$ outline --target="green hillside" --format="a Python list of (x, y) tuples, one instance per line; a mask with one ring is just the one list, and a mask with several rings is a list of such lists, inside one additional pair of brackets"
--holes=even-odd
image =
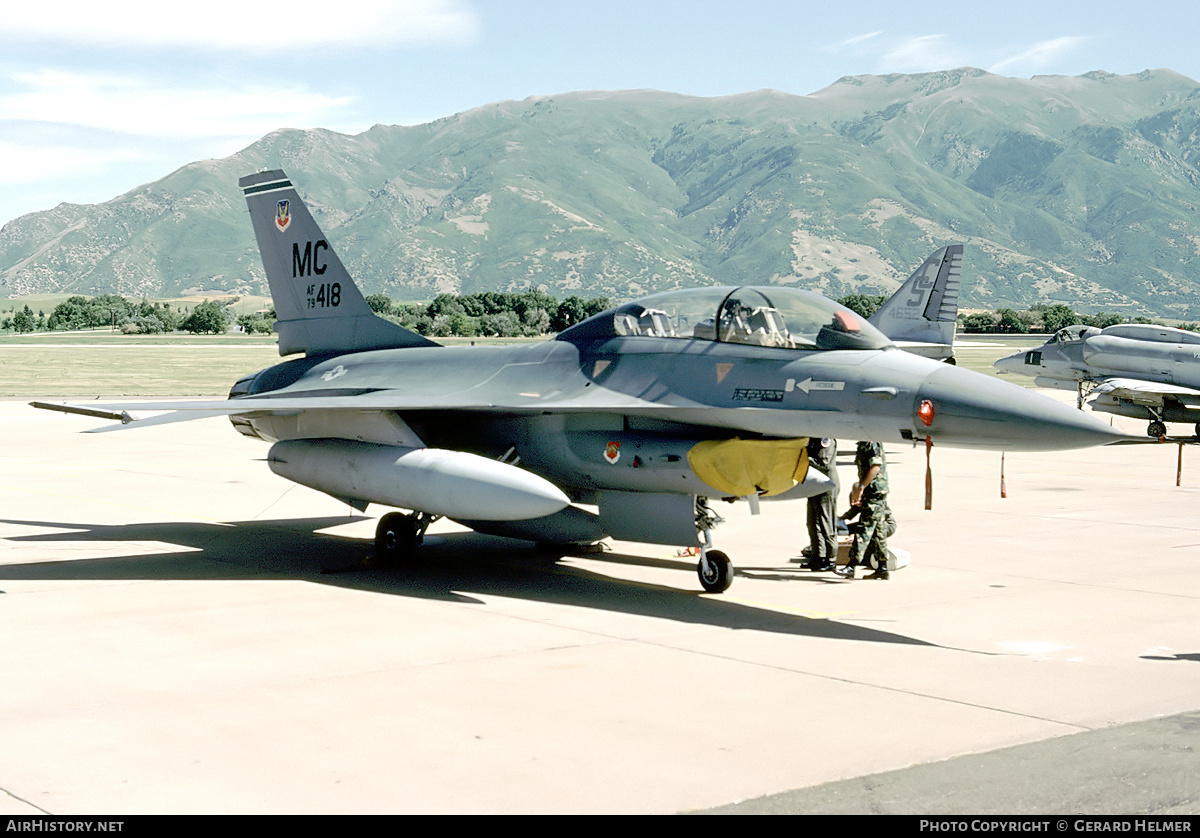
[(367, 292), (424, 300), (442, 292), (543, 289), (552, 293), (621, 298), (679, 285), (785, 283), (836, 295), (889, 291), (935, 247), (958, 240), (968, 244), (962, 306), (991, 308), (1063, 301), (1074, 307), (1200, 319), (1200, 85), (1169, 70), (1016, 80), (964, 68), (936, 74), (847, 77), (810, 97), (764, 91), (709, 100), (653, 91), (573, 93), (490, 105), (417, 127), (377, 126), (355, 137), (322, 130), (274, 132), (231, 158), (196, 163), (102, 205), (60, 207), (20, 218), (0, 229), (0, 294), (113, 293), (136, 296), (266, 292), (237, 178), (260, 167), (284, 167), (310, 203), (341, 257)]

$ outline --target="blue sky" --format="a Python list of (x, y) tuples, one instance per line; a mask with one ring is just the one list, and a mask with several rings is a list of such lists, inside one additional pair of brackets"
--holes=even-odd
[(846, 75), (916, 72), (971, 65), (1014, 78), (1045, 74), (1077, 75), (1095, 69), (1124, 74), (1165, 67), (1200, 81), (1200, 1), (1182, 0), (1137, 3), (1007, 0), (990, 8), (959, 2), (854, 2), (586, 0), (275, 0), (206, 0), (202, 3), (166, 4), (159, 0), (62, 0), (50, 3), (25, 2), (0, 14), (0, 213), (0, 222), (59, 204), (102, 202), (195, 160), (228, 156), (274, 129), (323, 127), (354, 134), (376, 124), (415, 124), (496, 101), (577, 90), (651, 88), (702, 96), (726, 95), (765, 88), (809, 94)]

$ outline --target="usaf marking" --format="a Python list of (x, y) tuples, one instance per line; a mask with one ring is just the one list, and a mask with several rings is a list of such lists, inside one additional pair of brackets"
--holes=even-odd
[[(322, 251), (329, 251), (327, 240), (321, 239), (315, 242), (309, 241), (304, 243), (303, 252), (298, 241), (292, 243), (292, 278), (324, 275), (329, 267), (322, 255)], [(306, 289), (306, 303), (308, 309), (339, 307), (341, 300), (342, 285), (336, 281), (332, 283), (309, 284)]]
[(326, 262), (321, 261), (321, 250), (329, 250), (328, 242), (322, 239), (314, 243), (310, 241), (306, 242), (302, 254), (298, 242), (292, 242), (292, 274), (293, 278), (304, 276), (323, 275), (326, 271), (328, 266)]
[(339, 306), (341, 299), (341, 284), (336, 283), (324, 283), (317, 285), (311, 284), (307, 286), (306, 293), (307, 308), (311, 309), (318, 308), (330, 308)]

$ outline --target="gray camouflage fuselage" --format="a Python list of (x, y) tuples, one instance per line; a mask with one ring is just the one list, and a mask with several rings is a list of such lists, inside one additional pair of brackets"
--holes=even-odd
[(1081, 398), (1091, 392), (1090, 405), (1096, 410), (1157, 422), (1200, 422), (1200, 335), (1173, 328), (1143, 324), (1121, 324), (1103, 329), (1074, 326), (1062, 330), (1040, 347), (1011, 354), (996, 361), (994, 365), (1003, 372), (1034, 376), (1036, 385), (1079, 391)]
[[(556, 462), (571, 446), (567, 436), (546, 435), (545, 430), (663, 433), (694, 439), (750, 434), (774, 437), (820, 436), (898, 442), (932, 438), (935, 444), (1020, 450), (1053, 449), (1091, 445), (1114, 439), (1108, 428), (1015, 385), (895, 350), (800, 352), (794, 350), (638, 336), (573, 343), (568, 334), (557, 340), (521, 346), (407, 348), (287, 362), (257, 374), (236, 391), (237, 396), (269, 396), (274, 399), (329, 397), (331, 407), (351, 395), (357, 410), (369, 409), (377, 393), (379, 402), (395, 402), (384, 393), (419, 393), (420, 408), (396, 411), (428, 445), (453, 438), (455, 447), (486, 455), (500, 454), (520, 440), (517, 452), (528, 468), (535, 462), (570, 485), (575, 480)], [(290, 438), (293, 417), (245, 415), (265, 439)], [(931, 400), (936, 414), (928, 428), (916, 417), (919, 404)], [(362, 438), (383, 442), (366, 429)]]

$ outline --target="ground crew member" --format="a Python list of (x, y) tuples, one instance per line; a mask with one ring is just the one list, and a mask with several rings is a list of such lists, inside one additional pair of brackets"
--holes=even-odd
[[(854, 579), (856, 566), (864, 562), (869, 548), (876, 557), (877, 569), (865, 578), (889, 580), (887, 543), (889, 510), (887, 505), (888, 483), (886, 462), (882, 445), (876, 442), (858, 441), (856, 448), (855, 462), (859, 480), (851, 495), (851, 504), (861, 508), (860, 519), (861, 531), (854, 540), (846, 568), (834, 569), (835, 573), (847, 579)], [(842, 517), (851, 517), (852, 510)]]
[(807, 448), (810, 466), (829, 477), (833, 483), (830, 491), (807, 498), (807, 527), (810, 540), (807, 562), (800, 563), (813, 571), (827, 571), (836, 568), (838, 543), (837, 539), (835, 506), (840, 490), (836, 465), (837, 445), (836, 440), (829, 438), (810, 438)]

